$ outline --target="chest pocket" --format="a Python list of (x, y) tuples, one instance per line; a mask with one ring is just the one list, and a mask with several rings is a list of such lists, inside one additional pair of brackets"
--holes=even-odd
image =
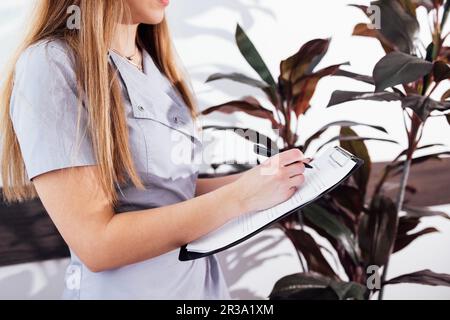
[(137, 150), (139, 155), (143, 157), (139, 162), (145, 165), (147, 173), (151, 175), (155, 175), (162, 178), (175, 180), (188, 178), (197, 173), (198, 169), (198, 157), (201, 150), (201, 143), (197, 130), (187, 107), (176, 102), (176, 100), (164, 91), (150, 93), (144, 97), (140, 96), (132, 105), (132, 110), (131, 115), (137, 126), (137, 138), (141, 137), (143, 141), (137, 141), (138, 148), (145, 148), (145, 150)]

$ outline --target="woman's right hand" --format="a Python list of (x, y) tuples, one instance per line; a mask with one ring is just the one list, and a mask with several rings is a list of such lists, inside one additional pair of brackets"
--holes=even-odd
[(244, 173), (241, 178), (234, 182), (233, 185), (242, 208), (243, 213), (268, 209), (289, 199), (305, 181), (304, 175), (305, 167), (301, 161), (305, 159), (303, 153), (297, 149), (291, 149), (291, 150), (281, 153), (269, 159), (262, 164)]

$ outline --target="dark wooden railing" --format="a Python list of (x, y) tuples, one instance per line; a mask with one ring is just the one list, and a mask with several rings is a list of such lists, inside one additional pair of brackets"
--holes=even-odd
[[(27, 203), (8, 206), (0, 202), (0, 266), (47, 260), (67, 257), (69, 253), (68, 248), (45, 211), (40, 201), (36, 200)], [(408, 194), (406, 199), (411, 205), (426, 206), (445, 204), (450, 204), (450, 158), (440, 161), (432, 161), (413, 168), (409, 184), (418, 190), (416, 194)], [(371, 190), (380, 175), (384, 164), (375, 164), (373, 171)], [(396, 195), (398, 189), (395, 179), (389, 181), (390, 189), (388, 194), (392, 196)]]

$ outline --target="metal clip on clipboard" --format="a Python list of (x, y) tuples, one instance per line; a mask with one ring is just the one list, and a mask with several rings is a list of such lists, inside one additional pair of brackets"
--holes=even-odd
[(335, 163), (341, 167), (344, 167), (348, 162), (352, 160), (352, 156), (343, 149), (341, 148), (335, 148), (335, 150), (330, 156), (330, 157)]

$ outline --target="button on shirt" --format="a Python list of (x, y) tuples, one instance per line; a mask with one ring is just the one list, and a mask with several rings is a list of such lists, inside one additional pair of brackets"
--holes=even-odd
[[(117, 214), (132, 211), (162, 207), (194, 198), (198, 171), (195, 159), (199, 156), (202, 146), (196, 127), (185, 103), (169, 80), (161, 73), (149, 54), (144, 52), (144, 72), (140, 71), (112, 50), (109, 54), (110, 63), (117, 72), (121, 85), (129, 135), (129, 143), (135, 166), (145, 186), (144, 191), (133, 186), (122, 186), (117, 188), (119, 200), (115, 210)], [(86, 130), (87, 114), (85, 106), (79, 107), (73, 57), (65, 43), (60, 41), (42, 41), (28, 48), (21, 56), (16, 66), (15, 79), (11, 103), (11, 117), (20, 146), (29, 179), (48, 172), (66, 168), (96, 165), (92, 145)], [(178, 261), (178, 250), (138, 263), (113, 270), (97, 273), (91, 272), (71, 249), (71, 261), (66, 273), (64, 298), (69, 299), (228, 299), (229, 295), (220, 266), (214, 256), (193, 261), (183, 262)]]

